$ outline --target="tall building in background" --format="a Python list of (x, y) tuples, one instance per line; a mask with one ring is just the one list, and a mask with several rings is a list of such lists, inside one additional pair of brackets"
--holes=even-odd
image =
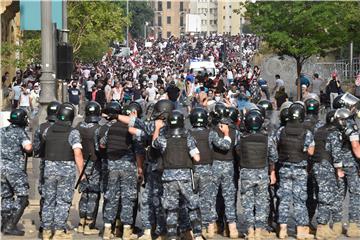
[(154, 37), (159, 38), (159, 37), (166, 38), (173, 36), (178, 37), (185, 33), (186, 18), (186, 14), (198, 15), (201, 27), (196, 32), (203, 35), (209, 35), (215, 33), (236, 35), (241, 33), (241, 23), (244, 22), (239, 14), (234, 13), (234, 9), (240, 9), (242, 0), (235, 1), (233, 0), (194, 0), (176, 1), (157, 0), (149, 2), (155, 13), (151, 28)]
[(186, 16), (189, 12), (189, 1), (175, 1), (159, 0), (151, 1), (150, 4), (153, 9), (155, 14), (152, 23), (152, 31), (156, 38), (168, 38), (172, 36), (179, 37), (183, 34), (185, 34), (185, 30)]
[(217, 11), (218, 12), (217, 31), (219, 33), (225, 34), (236, 35), (241, 33), (241, 16), (238, 14), (233, 12), (235, 11), (233, 10), (240, 9), (240, 1), (223, 1), (219, 0), (218, 2), (218, 6)]

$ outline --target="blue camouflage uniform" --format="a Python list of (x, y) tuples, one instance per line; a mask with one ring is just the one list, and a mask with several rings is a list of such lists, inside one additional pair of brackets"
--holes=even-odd
[[(77, 128), (81, 132), (86, 130), (93, 131), (92, 141), (93, 149), (95, 149), (93, 155), (89, 155), (90, 150), (87, 149), (89, 152), (84, 152), (84, 161), (88, 161), (85, 171), (86, 181), (85, 185), (86, 191), (82, 192), (81, 197), (79, 203), (79, 214), (80, 218), (87, 218), (95, 221), (92, 223), (94, 224), (96, 219), (99, 205), (100, 195), (101, 168), (101, 161), (98, 156), (95, 146), (96, 137), (95, 134), (96, 130), (100, 127), (98, 123), (91, 123), (81, 122)], [(81, 135), (83, 142), (85, 137)]]
[[(160, 235), (166, 233), (166, 221), (165, 212), (162, 206), (161, 201), (161, 197), (163, 194), (163, 188), (161, 179), (162, 173), (159, 168), (158, 161), (161, 156), (159, 156), (159, 152), (151, 146), (147, 146), (147, 157), (144, 164), (145, 188), (141, 196), (141, 219), (144, 229), (152, 229), (153, 225), (155, 228), (155, 234)], [(142, 121), (138, 118), (131, 118), (129, 125), (138, 129), (136, 136), (137, 138), (141, 138), (143, 142), (151, 142), (151, 137), (155, 129), (155, 121), (148, 121), (146, 122)], [(161, 134), (166, 131), (166, 127), (160, 129)]]
[(33, 141), (33, 145), (34, 153), (35, 157), (39, 157), (40, 158), (39, 171), (40, 169), (39, 174), (38, 191), (40, 195), (40, 207), (39, 212), (40, 222), (42, 221), (41, 218), (41, 214), (44, 200), (42, 197), (42, 189), (44, 181), (44, 167), (45, 163), (44, 158), (44, 151), (42, 142), (43, 140), (42, 138), (43, 134), (47, 128), (54, 124), (54, 122), (52, 121), (47, 121), (47, 122), (40, 124), (38, 128), (35, 131)]
[[(73, 196), (76, 177), (76, 170), (75, 161), (60, 161), (50, 161), (45, 155), (44, 166), (44, 182), (42, 190), (42, 197), (44, 201), (42, 212), (43, 230), (49, 230), (53, 229), (58, 230), (66, 230), (66, 222), (68, 218)], [(80, 132), (72, 128), (68, 136), (67, 142), (72, 149), (82, 149)], [(58, 125), (54, 123), (54, 125), (46, 129), (43, 135), (43, 138), (46, 143), (47, 137), (49, 130)]]
[[(208, 163), (202, 164), (194, 164), (194, 177), (197, 183), (197, 189), (199, 194), (200, 200), (200, 208), (202, 219), (202, 223), (203, 227), (207, 227), (208, 225), (216, 220), (216, 212), (215, 207), (212, 201), (213, 199), (212, 195), (215, 191), (215, 186), (213, 176), (213, 171), (212, 164)], [(202, 127), (192, 128), (192, 134), (197, 132), (206, 130)], [(201, 154), (203, 154), (201, 149), (196, 141), (196, 145), (197, 145)], [(209, 140), (207, 138), (207, 142), (210, 148)], [(200, 156), (200, 161), (202, 160)], [(211, 156), (211, 151), (210, 154)]]
[[(111, 224), (115, 222), (118, 208), (121, 203), (121, 211), (120, 216), (121, 222), (125, 225), (133, 225), (133, 208), (136, 203), (137, 193), (137, 169), (135, 159), (135, 154), (143, 154), (137, 141), (130, 140), (128, 149), (122, 153), (119, 153), (119, 159), (111, 159), (108, 153), (107, 170), (107, 184), (104, 195), (104, 224)], [(109, 139), (109, 132), (114, 125), (119, 123), (115, 121), (108, 129), (100, 140), (100, 147), (108, 149), (111, 147), (108, 143)]]
[[(189, 210), (189, 216), (194, 236), (195, 237), (201, 236), (201, 219), (199, 205), (199, 195), (194, 192), (192, 184), (192, 171), (188, 168), (180, 168), (168, 169), (165, 167), (162, 177), (164, 192), (163, 191), (162, 202), (163, 206), (166, 211), (166, 217), (167, 231), (169, 238), (176, 237), (177, 233), (178, 217), (181, 197), (187, 200), (187, 206)], [(174, 150), (169, 148), (177, 145), (173, 145), (168, 148), (167, 144), (170, 139), (164, 134), (160, 134), (158, 138), (154, 140), (152, 144), (155, 149), (160, 149), (163, 154), (168, 149), (169, 152)], [(189, 154), (192, 158), (195, 154), (199, 154), (194, 138), (189, 134), (185, 132), (186, 138), (186, 142)]]
[[(305, 136), (303, 141), (303, 145), (304, 159), (298, 163), (288, 162), (279, 162), (280, 166), (279, 173), (279, 188), (277, 192), (277, 195), (279, 199), (278, 215), (278, 224), (287, 224), (290, 214), (290, 205), (292, 201), (293, 203), (296, 226), (309, 226), (309, 219), (306, 205), (307, 195), (307, 184), (308, 176), (307, 169), (308, 161), (306, 155), (309, 147), (315, 146), (313, 134), (309, 130), (305, 130)], [(285, 127), (280, 127), (274, 136), (274, 140), (279, 149), (283, 146), (279, 146), (280, 136)], [(293, 147), (299, 147), (298, 145)], [(288, 122), (287, 126), (290, 124)]]
[[(267, 151), (267, 159), (263, 162), (266, 162), (265, 167), (257, 168), (244, 167), (243, 168), (241, 164), (240, 175), (240, 181), (241, 185), (240, 190), (242, 202), (243, 212), (245, 219), (245, 223), (248, 228), (251, 227), (266, 229), (269, 212), (269, 193), (268, 189), (269, 183), (269, 165), (274, 165), (274, 164), (278, 157), (277, 152), (277, 147), (275, 143), (271, 137), (267, 137)], [(244, 150), (240, 147), (240, 151), (243, 152)], [(240, 146), (242, 145), (240, 141)]]
[(1, 184), (1, 212), (4, 219), (11, 216), (11, 214), (20, 208), (20, 198), (27, 198), (29, 193), (29, 187), (26, 170), (25, 169), (25, 158), (23, 152), (23, 147), (29, 144), (31, 144), (30, 139), (24, 129), (14, 124), (9, 125), (11, 126), (0, 128), (1, 144)]
[[(318, 188), (317, 224), (325, 225), (329, 223), (331, 216), (334, 222), (342, 222), (342, 202), (344, 198), (345, 185), (343, 179), (337, 179), (335, 169), (333, 165), (333, 155), (332, 151), (334, 148), (334, 144), (338, 144), (334, 141), (334, 137), (337, 134), (334, 134), (335, 128), (328, 127), (329, 132), (326, 139), (325, 148), (326, 152), (330, 154), (330, 159), (324, 159), (327, 157), (320, 157), (323, 158), (319, 161), (315, 161), (313, 166), (312, 171), (315, 177)], [(315, 157), (318, 146), (317, 144), (315, 147)], [(314, 130), (317, 135), (317, 130), (321, 130), (320, 127)]]
[[(334, 161), (334, 168), (340, 168), (344, 169), (346, 182), (349, 190), (349, 196), (350, 200), (349, 205), (349, 223), (360, 223), (360, 188), (359, 167), (359, 163), (354, 156), (352, 152), (351, 145), (351, 141), (359, 141), (359, 132), (354, 132), (349, 136), (343, 135), (340, 131), (336, 130), (329, 137), (329, 141), (331, 141), (331, 151)], [(342, 187), (338, 194), (340, 195), (338, 199), (342, 196)], [(339, 205), (339, 202), (335, 203)], [(342, 201), (340, 205), (342, 207)]]
[[(215, 205), (216, 203), (217, 194), (221, 186), (222, 194), (224, 199), (225, 211), (225, 215), (228, 223), (236, 222), (236, 208), (235, 204), (236, 192), (234, 181), (234, 158), (230, 161), (223, 161), (214, 157), (213, 166), (212, 165), (213, 177), (215, 186), (214, 190), (215, 190), (212, 194), (212, 198), (211, 202)], [(209, 142), (212, 149), (215, 147), (225, 152), (230, 151), (234, 151), (231, 149), (232, 143), (232, 139), (229, 137), (223, 137), (218, 134), (215, 130), (211, 130), (209, 136)], [(235, 133), (234, 142), (233, 146), (235, 147), (238, 143), (240, 138), (240, 131), (233, 129)], [(213, 207), (215, 210), (215, 206)]]

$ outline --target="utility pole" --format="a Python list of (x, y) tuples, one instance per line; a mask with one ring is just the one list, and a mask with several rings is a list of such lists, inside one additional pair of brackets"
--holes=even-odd
[[(126, 31), (126, 47), (129, 47), (129, 25), (127, 22)], [(129, 15), (129, 0), (126, 0), (126, 7), (127, 19)]]
[(62, 0), (62, 27), (63, 31), (62, 36), (62, 41), (65, 43), (69, 42), (68, 41), (68, 35), (69, 29), (68, 31), (67, 14), (67, 0)]
[(40, 80), (41, 88), (41, 92), (39, 101), (42, 107), (39, 114), (39, 121), (42, 122), (46, 119), (46, 107), (50, 102), (55, 100), (55, 75), (53, 71), (53, 43), (53, 32), (52, 15), (52, 10), (51, 1), (41, 1), (41, 38), (42, 56), (42, 74)]
[(354, 76), (353, 67), (353, 41), (351, 41), (350, 44), (350, 60), (349, 58), (350, 62), (350, 64), (349, 75), (351, 81)]

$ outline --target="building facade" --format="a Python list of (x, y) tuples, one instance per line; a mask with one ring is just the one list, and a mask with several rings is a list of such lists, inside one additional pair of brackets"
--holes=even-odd
[(220, 34), (227, 34), (236, 35), (241, 33), (241, 24), (244, 23), (244, 19), (238, 14), (233, 11), (241, 8), (241, 4), (244, 0), (235, 1), (223, 0), (193, 0), (177, 1), (157, 0), (150, 2), (151, 7), (154, 9), (155, 15), (150, 28), (155, 38), (168, 38), (172, 36), (179, 37), (183, 34), (185, 34), (186, 14), (198, 15), (201, 23), (201, 28), (196, 33), (203, 35), (210, 35), (215, 33)]
[(151, 32), (150, 34), (153, 34), (155, 38), (170, 38), (171, 36), (178, 37), (185, 33), (186, 14), (189, 13), (189, 1), (175, 1), (157, 0), (149, 2), (151, 6), (154, 10), (154, 18), (150, 26)]

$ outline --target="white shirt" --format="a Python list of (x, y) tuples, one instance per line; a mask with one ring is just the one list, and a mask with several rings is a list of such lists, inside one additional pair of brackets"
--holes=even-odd
[(284, 81), (281, 79), (276, 79), (276, 83), (277, 87), (285, 86), (284, 85)]
[(86, 83), (87, 89), (88, 92), (92, 92), (92, 88), (95, 84), (96, 83), (92, 80), (88, 80)]
[(148, 94), (148, 101), (151, 102), (155, 101), (157, 92), (157, 89), (154, 87), (150, 87), (152, 88), (147, 88), (146, 90)]

